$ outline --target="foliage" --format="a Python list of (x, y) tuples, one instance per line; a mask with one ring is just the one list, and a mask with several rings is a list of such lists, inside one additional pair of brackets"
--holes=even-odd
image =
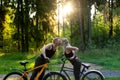
[[(99, 65), (103, 67), (102, 69), (106, 70), (110, 69), (108, 70), (118, 70), (120, 69), (120, 65), (119, 61), (120, 59), (119, 54), (120, 56), (119, 52), (120, 52), (119, 46), (117, 43), (118, 47), (114, 46), (116, 47), (110, 48), (105, 48), (101, 49), (97, 48), (93, 48), (92, 50), (87, 49), (85, 52), (85, 54), (82, 54), (81, 51), (77, 54), (79, 58), (80, 58), (82, 62), (91, 63)], [(34, 66), (34, 62), (36, 57), (37, 56), (39, 55), (35, 53), (37, 52), (30, 52), (26, 54), (23, 55), (23, 53), (16, 52), (12, 53), (14, 52), (5, 52), (1, 51), (0, 56), (0, 73), (8, 73), (10, 70), (10, 68), (20, 68), (22, 69), (23, 67), (19, 65), (19, 62), (22, 61), (27, 61), (30, 63), (26, 66), (29, 68), (32, 68)], [(59, 56), (57, 57), (53, 57), (50, 62), (50, 64), (58, 64), (56, 65), (61, 64), (60, 58), (62, 57)], [(49, 66), (53, 69), (54, 66)], [(58, 54), (61, 55), (61, 53)], [(56, 70), (58, 70), (57, 68)]]
[(109, 29), (109, 26), (106, 24), (104, 24), (103, 20), (104, 22), (102, 15), (98, 14), (100, 15), (97, 15), (95, 19), (94, 18), (93, 23), (92, 32), (93, 30), (92, 35), (93, 43), (97, 45), (97, 46), (101, 46), (101, 47), (105, 44), (109, 37), (108, 38), (109, 31), (108, 33)]
[[(50, 35), (54, 33), (53, 31), (54, 27), (56, 24), (54, 16), (56, 16), (55, 12), (56, 8), (56, 1), (54, 0), (50, 1), (34, 0), (18, 0), (16, 1), (3, 1), (0, 8), (4, 8), (9, 9), (8, 13), (6, 14), (4, 13), (5, 11), (2, 13), (0, 18), (4, 19), (5, 20), (1, 20), (1, 23), (1, 25), (4, 24), (4, 27), (7, 29), (4, 29), (3, 33), (0, 34), (3, 35), (4, 35), (4, 42), (5, 40), (4, 45), (5, 44), (9, 46), (9, 45), (5, 43), (9, 41), (13, 41), (11, 42), (14, 43), (15, 43), (18, 48), (18, 50), (23, 52), (28, 51), (27, 48), (29, 48), (29, 41), (37, 42), (36, 43), (36, 48), (38, 48), (46, 43), (47, 38), (53, 38), (54, 34), (53, 36)], [(36, 13), (31, 18), (32, 13)], [(6, 19), (2, 18), (5, 17)], [(4, 22), (2, 22), (2, 21), (6, 21)], [(6, 40), (8, 40), (8, 41), (5, 41)], [(1, 30), (3, 30), (2, 28)], [(56, 37), (56, 34), (55, 35)]]
[[(1, 36), (3, 37), (3, 44), (4, 48), (7, 47), (9, 47), (9, 50), (11, 48), (10, 45), (12, 45), (8, 43), (12, 43), (12, 35), (14, 34), (14, 30), (15, 30), (12, 20), (13, 22), (12, 18), (13, 20), (13, 10), (9, 8), (3, 7), (1, 8), (6, 11), (4, 12), (6, 13), (2, 12), (4, 13), (0, 12), (3, 13), (1, 15), (2, 17), (1, 18), (5, 20), (2, 21), (1, 31), (2, 30), (1, 32), (2, 32)], [(4, 17), (5, 18), (3, 18), (3, 17)], [(3, 28), (4, 29), (2, 29), (2, 28)]]
[[(103, 15), (105, 14), (99, 13), (95, 15), (93, 20), (92, 23), (93, 21), (92, 25), (93, 23), (92, 32), (92, 38), (93, 40), (92, 41), (95, 46), (104, 47), (109, 44), (111, 45), (113, 45), (108, 42), (115, 42), (115, 41), (119, 42), (119, 24), (120, 26), (119, 22), (119, 18), (115, 16), (118, 16), (114, 14), (113, 23), (113, 35), (111, 39), (109, 36), (109, 21), (104, 22), (106, 21), (104, 21), (104, 16)], [(117, 9), (116, 9), (114, 13), (116, 13)]]
[[(53, 31), (56, 24), (54, 17), (55, 15), (56, 6), (56, 2), (55, 0), (49, 1), (35, 0), (37, 1), (31, 1), (34, 2), (34, 5), (32, 5), (37, 7), (31, 7), (31, 9), (32, 11), (30, 12), (36, 12), (36, 14), (32, 19), (32, 26), (30, 28), (30, 33), (31, 39), (32, 37), (37, 44), (35, 45), (37, 45), (36, 48), (37, 48), (43, 45), (50, 39), (47, 38), (50, 38), (54, 36), (54, 33)], [(52, 34), (53, 36), (51, 36)]]
[(120, 65), (119, 62), (120, 57), (119, 59), (119, 57), (120, 53), (119, 55), (119, 50), (120, 46), (119, 48), (119, 43), (116, 44), (117, 46), (105, 48), (99, 49), (101, 48), (92, 48), (91, 50), (87, 49), (85, 52), (85, 54), (78, 54), (80, 58), (82, 61), (83, 62), (87, 62), (94, 63), (100, 65), (104, 66), (103, 67), (103, 69), (108, 70), (106, 69), (111, 70), (119, 70), (120, 68), (118, 66)]
[[(56, 34), (55, 29), (57, 24), (55, 19), (56, 15), (56, 10), (57, 4), (55, 0), (48, 1), (46, 0), (45, 1), (41, 0), (31, 0), (27, 2), (27, 0), (20, 0), (16, 1), (9, 1), (8, 3), (6, 0), (4, 5), (3, 3), (4, 8), (6, 8), (8, 12), (6, 13), (3, 12), (0, 17), (0, 18), (4, 19), (2, 23), (3, 25), (4, 23), (4, 29), (2, 34), (4, 37), (4, 45), (9, 47), (9, 45), (15, 45), (12, 47), (20, 46), (20, 50), (22, 45), (25, 50), (27, 47), (31, 48), (31, 43), (33, 47), (34, 46), (36, 45), (35, 49), (36, 48), (38, 48), (38, 49), (45, 44), (51, 41), (51, 39), (55, 36), (57, 36), (57, 32)], [(90, 26), (90, 21), (88, 20), (90, 15), (88, 15), (90, 10), (90, 8), (93, 4), (97, 10), (95, 10), (99, 13), (95, 14), (94, 13), (94, 18), (92, 21), (92, 27), (91, 25), (92, 33), (92, 37), (91, 39), (92, 43), (90, 46), (103, 48), (113, 44), (115, 41), (119, 41), (120, 30), (119, 25), (120, 27), (120, 22), (119, 18), (120, 14), (119, 5), (118, 7), (119, 0), (114, 0), (114, 5), (117, 5), (117, 7), (114, 7), (113, 11), (113, 34), (112, 38), (109, 38), (109, 30), (110, 30), (108, 17), (109, 17), (108, 13), (109, 9), (108, 8), (108, 0), (91, 0), (89, 4), (89, 2), (88, 0), (84, 0), (82, 4), (78, 2), (83, 0), (78, 0), (76, 1), (72, 0), (74, 8), (74, 12), (73, 13), (65, 17), (67, 18), (65, 19), (69, 21), (64, 23), (65, 30), (66, 31), (61, 31), (62, 37), (67, 37), (73, 45), (77, 46), (77, 47), (81, 48), (82, 42), (82, 40), (84, 40), (85, 47), (87, 48), (90, 43), (89, 42), (89, 37), (90, 31), (88, 26)], [(106, 18), (103, 12), (105, 7), (107, 7), (107, 9), (105, 9), (107, 12), (107, 16)], [(79, 11), (80, 12), (82, 12), (83, 16), (82, 15), (83, 20), (81, 19)], [(80, 11), (80, 6), (82, 7), (83, 11)], [(35, 13), (33, 17), (29, 17), (33, 14), (31, 13)], [(83, 39), (81, 37), (82, 33), (84, 34), (83, 37)], [(80, 20), (84, 22), (82, 23), (80, 23)], [(9, 44), (9, 41), (11, 41), (11, 44)], [(4, 14), (6, 16), (1, 16)], [(26, 45), (23, 46), (23, 44), (24, 44)], [(12, 21), (15, 20), (15, 22)], [(83, 29), (83, 30), (80, 29), (84, 28)], [(64, 32), (66, 33), (64, 34), (63, 32)], [(81, 4), (83, 5), (78, 5)], [(66, 24), (69, 23), (68, 25)], [(1, 22), (0, 24), (1, 26)]]

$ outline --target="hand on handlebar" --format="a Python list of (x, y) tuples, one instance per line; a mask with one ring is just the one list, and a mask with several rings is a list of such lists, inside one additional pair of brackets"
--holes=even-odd
[(63, 53), (61, 56), (61, 61), (64, 62), (67, 60), (67, 59)]
[(45, 58), (46, 62), (50, 62), (50, 61), (49, 57), (47, 57)]

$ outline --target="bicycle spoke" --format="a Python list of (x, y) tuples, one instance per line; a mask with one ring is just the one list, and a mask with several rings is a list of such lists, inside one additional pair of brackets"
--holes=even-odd
[(26, 80), (26, 78), (22, 76), (22, 74), (18, 72), (12, 72), (8, 74), (2, 79), (5, 80)]
[(49, 73), (45, 76), (43, 80), (68, 80), (65, 78), (66, 77), (61, 74), (56, 72), (51, 72)]
[(95, 73), (91, 73), (87, 75), (86, 76), (84, 79), (85, 80), (101, 80), (101, 76)]
[(5, 80), (24, 80), (19, 78), (21, 77), (18, 75), (10, 75), (12, 76), (8, 76), (10, 77)]
[(57, 75), (52, 75), (46, 80), (64, 80), (60, 78), (61, 77)]

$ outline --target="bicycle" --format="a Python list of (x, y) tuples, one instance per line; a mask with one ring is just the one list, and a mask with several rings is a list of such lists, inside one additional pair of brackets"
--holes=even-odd
[[(41, 65), (36, 67), (32, 69), (28, 69), (27, 70), (26, 65), (28, 62), (20, 62), (21, 65), (24, 66), (24, 70), (18, 69), (17, 70), (19, 71), (15, 71), (14, 73), (14, 71), (7, 74), (3, 79), (4, 80), (29, 80), (29, 73), (36, 69), (41, 68), (43, 68), (41, 70), (37, 75), (35, 79), (36, 80), (38, 80), (39, 77), (44, 70), (45, 69), (49, 68), (48, 67), (48, 65), (46, 64)], [(46, 74), (45, 75), (43, 78), (43, 80), (67, 80), (64, 75), (61, 74), (57, 72), (49, 72)]]
[[(82, 69), (80, 71), (80, 80), (104, 80), (104, 76), (100, 71), (96, 70), (89, 70), (90, 66), (91, 65), (85, 65), (83, 62), (82, 65)], [(62, 63), (63, 61), (60, 72), (58, 73), (63, 74), (65, 75), (63, 76), (65, 76), (67, 80), (71, 80), (71, 79), (68, 73), (66, 72), (73, 72), (73, 69), (68, 67), (65, 67), (65, 64), (67, 60), (64, 56), (63, 58), (61, 58)]]
[[(28, 78), (28, 73), (33, 71), (34, 70), (39, 68), (42, 67), (42, 69), (38, 74), (35, 80), (38, 80), (38, 78), (41, 74), (44, 69), (48, 67), (47, 64), (44, 64), (40, 66), (34, 68), (30, 70), (27, 70), (26, 68), (26, 64), (29, 62), (20, 62), (20, 64), (24, 66), (24, 71), (22, 72), (13, 72), (9, 73), (5, 76), (3, 80), (15, 80), (17, 79), (16, 78), (18, 79), (16, 80), (30, 80)], [(66, 58), (62, 58), (61, 60), (63, 63), (61, 67), (61, 70), (58, 72), (49, 72), (46, 74), (45, 75), (43, 79), (44, 80), (71, 80), (71, 79), (68, 73), (66, 72), (68, 71), (73, 72), (73, 69), (68, 67), (65, 67), (65, 64), (67, 60)], [(91, 67), (89, 66), (88, 66), (82, 63), (83, 68), (81, 69), (80, 76), (80, 80), (104, 80), (104, 76), (103, 75), (100, 71), (96, 70), (87, 70)], [(14, 75), (17, 75), (18, 77), (15, 77), (15, 79), (14, 78)], [(64, 76), (63, 74), (64, 72)]]

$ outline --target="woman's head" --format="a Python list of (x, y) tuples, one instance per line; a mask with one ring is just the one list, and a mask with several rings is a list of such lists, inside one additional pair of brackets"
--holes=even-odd
[(62, 38), (62, 45), (65, 46), (69, 45), (69, 42), (67, 38)]
[(54, 39), (53, 37), (53, 42), (56, 46), (60, 46), (61, 44), (61, 39), (59, 37), (55, 37)]

